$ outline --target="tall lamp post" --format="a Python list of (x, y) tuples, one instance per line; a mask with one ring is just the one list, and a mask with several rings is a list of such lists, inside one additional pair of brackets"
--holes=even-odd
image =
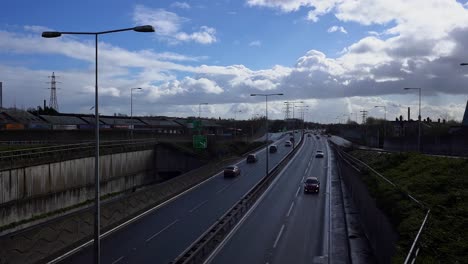
[(418, 152), (421, 152), (421, 117), (422, 119), (421, 112), (421, 88), (409, 88), (407, 87), (403, 89), (406, 90), (418, 90), (419, 92), (419, 106), (418, 123)]
[(374, 108), (383, 108), (384, 110), (384, 140), (385, 142), (386, 134), (386, 120), (387, 122), (386, 115), (387, 113), (386, 106), (385, 106), (377, 105), (379, 106), (374, 106)]
[(66, 34), (75, 35), (94, 35), (95, 39), (95, 111), (95, 139), (96, 143), (95, 158), (95, 199), (94, 232), (94, 263), (100, 263), (100, 207), (99, 164), (99, 105), (98, 82), (98, 36), (100, 35), (119, 32), (127, 31), (146, 32), (155, 32), (153, 26), (149, 25), (145, 25), (143, 26), (139, 26), (128, 28), (113, 30), (97, 32), (72, 32), (50, 31), (46, 31), (42, 32), (42, 37), (47, 38), (54, 38), (59, 37)]
[(234, 137), (238, 136), (237, 135), (237, 113), (241, 113), (243, 111), (239, 110), (237, 110), (235, 111), (234, 122)]
[(199, 120), (201, 117), (201, 105), (208, 105), (208, 103), (199, 103)]
[(282, 93), (277, 93), (275, 94), (251, 94), (251, 96), (263, 96), (265, 97), (266, 109), (265, 111), (266, 115), (266, 150), (265, 148), (266, 156), (266, 176), (268, 175), (269, 165), (268, 159), (269, 155), (268, 148), (268, 110), (268, 97), (271, 96), (281, 96), (284, 94)]
[(133, 132), (134, 128), (133, 119), (133, 91), (136, 90), (142, 90), (142, 88), (138, 88), (140, 87), (136, 88), (131, 88), (131, 111), (130, 115), (131, 125), (131, 138), (133, 141)]

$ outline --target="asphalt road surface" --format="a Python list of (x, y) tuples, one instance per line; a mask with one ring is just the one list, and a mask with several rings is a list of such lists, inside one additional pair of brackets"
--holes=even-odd
[[(244, 159), (238, 165), (241, 170), (241, 176), (234, 178), (224, 178), (221, 172), (202, 184), (181, 195), (177, 198), (129, 225), (118, 230), (101, 240), (101, 263), (168, 263), (175, 259), (182, 252), (231, 207), (251, 188), (265, 175), (265, 150), (263, 149), (257, 153), (258, 162), (247, 164)], [(65, 259), (60, 263), (93, 263), (93, 247), (89, 246)], [(289, 140), (289, 135), (278, 140), (278, 152), (270, 155), (269, 168), (275, 166), (293, 148), (284, 146), (284, 141)], [(272, 140), (278, 139), (281, 134), (273, 134)], [(296, 142), (300, 140), (300, 133), (295, 134)]]
[[(329, 219), (327, 203), (327, 162), (328, 156), (325, 137), (318, 139), (314, 136), (306, 138), (303, 146), (295, 157), (284, 170), (254, 208), (224, 241), (207, 262), (223, 264), (234, 263), (327, 263), (328, 251), (328, 227)], [(303, 182), (305, 178), (311, 176), (319, 178), (321, 191), (317, 194), (303, 194)], [(324, 158), (315, 158), (316, 149), (324, 151)]]

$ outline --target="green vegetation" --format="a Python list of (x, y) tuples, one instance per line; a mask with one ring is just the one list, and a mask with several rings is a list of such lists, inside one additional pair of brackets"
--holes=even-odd
[(404, 193), (407, 192), (431, 209), (431, 213), (426, 227), (421, 236), (421, 250), (418, 256), (417, 263), (468, 263), (468, 159), (463, 159), (436, 157), (412, 153), (394, 154), (377, 153), (357, 150), (350, 153), (366, 163), (396, 184), (402, 189), (396, 189), (378, 177), (369, 172), (364, 173), (363, 178), (367, 185), (371, 194), (376, 200), (379, 207), (388, 217), (400, 236), (397, 248), (397, 253), (393, 260), (394, 263), (402, 263), (421, 224), (426, 210), (408, 198)]

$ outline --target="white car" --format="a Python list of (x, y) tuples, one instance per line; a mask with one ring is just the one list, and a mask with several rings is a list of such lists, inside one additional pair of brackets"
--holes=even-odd
[(291, 147), (292, 146), (292, 142), (288, 140), (288, 141), (285, 142), (285, 147)]

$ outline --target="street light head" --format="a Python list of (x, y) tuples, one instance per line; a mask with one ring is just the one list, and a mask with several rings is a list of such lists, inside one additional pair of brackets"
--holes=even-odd
[(53, 38), (60, 37), (61, 35), (61, 33), (56, 31), (46, 31), (42, 33), (42, 37), (47, 38)]
[(143, 26), (137, 26), (133, 28), (134, 31), (139, 32), (155, 32), (155, 30), (153, 26), (149, 25), (145, 25)]
[(250, 94), (250, 96), (257, 96), (257, 94)]
[(468, 63), (460, 63), (460, 66), (467, 66), (468, 64)]

